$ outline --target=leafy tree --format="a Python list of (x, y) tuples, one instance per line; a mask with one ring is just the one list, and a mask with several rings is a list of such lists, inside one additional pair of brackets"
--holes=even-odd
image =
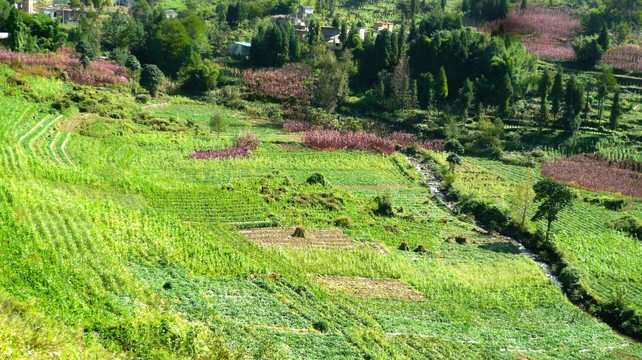
[(551, 112), (556, 120), (560, 111), (563, 98), (564, 94), (563, 81), (563, 76), (562, 71), (560, 68), (556, 73), (550, 95), (551, 97), (552, 105)]
[(589, 37), (584, 36), (580, 36), (574, 41), (573, 46), (574, 51), (578, 62), (592, 68), (600, 61), (604, 51), (598, 42), (598, 40), (595, 36)]
[(449, 167), (452, 174), (454, 174), (456, 165), (460, 165), (463, 163), (462, 162), (459, 156), (455, 154), (450, 154), (446, 159), (449, 164)]
[(214, 114), (216, 115), (211, 116), (210, 120), (208, 124), (210, 128), (212, 131), (217, 133), (217, 138), (220, 137), (220, 133), (225, 131), (227, 128), (227, 124), (223, 118), (219, 113)]
[(617, 84), (617, 80), (613, 75), (613, 68), (608, 67), (597, 76), (597, 89), (598, 111), (598, 117), (601, 124), (603, 113), (603, 107), (604, 101), (609, 92), (614, 91)]
[(90, 59), (95, 57), (95, 52), (94, 48), (90, 42), (84, 39), (78, 42), (75, 48), (76, 51), (82, 55), (87, 57)]
[(166, 19), (161, 22), (156, 31), (152, 34), (148, 48), (150, 57), (162, 70), (171, 75), (175, 75), (178, 71), (186, 62), (191, 54), (191, 41), (188, 33), (185, 27), (177, 17), (173, 19)]
[(342, 48), (345, 48), (348, 37), (348, 29), (347, 24), (344, 20), (341, 24), (339, 39), (340, 43)]
[(147, 64), (142, 67), (140, 82), (140, 85), (144, 88), (148, 90), (152, 96), (155, 96), (158, 90), (162, 84), (164, 80), (164, 76), (162, 72), (156, 65), (151, 64)]
[(604, 52), (610, 48), (611, 44), (610, 35), (606, 26), (602, 24), (599, 35), (597, 39), (597, 42), (600, 46)]
[(465, 150), (462, 144), (456, 139), (451, 139), (444, 145), (444, 149), (445, 151), (459, 155), (463, 155)]
[(514, 199), (511, 204), (511, 208), (516, 219), (523, 228), (526, 223), (526, 218), (532, 207), (532, 201), (535, 195), (533, 188), (533, 175), (532, 170), (526, 180), (521, 182), (516, 186)]
[(349, 93), (348, 80), (349, 74), (352, 69), (352, 58), (350, 53), (346, 52), (340, 62), (336, 57), (333, 52), (326, 52), (323, 56), (318, 66), (321, 71), (315, 82), (315, 88), (312, 101), (313, 105), (324, 109), (328, 112), (333, 112), (339, 102), (343, 100)]
[(208, 91), (213, 89), (216, 87), (219, 71), (217, 67), (212, 65), (210, 62), (202, 62), (200, 61), (195, 64), (187, 68), (185, 72), (186, 77), (183, 88), (189, 91)]
[(82, 64), (84, 69), (88, 69), (87, 68), (92, 60), (85, 54), (83, 54), (79, 60), (81, 64)]
[(584, 105), (584, 91), (582, 86), (576, 79), (575, 75), (572, 75), (567, 82), (565, 96), (565, 128), (573, 134), (579, 127), (579, 122), (578, 117)]
[(542, 75), (538, 84), (538, 94), (541, 100), (540, 103), (540, 109), (537, 117), (539, 125), (541, 131), (542, 127), (548, 122), (548, 95), (550, 91), (552, 84), (552, 79), (547, 68)]
[(473, 96), (473, 85), (471, 81), (467, 78), (464, 83), (464, 86), (460, 90), (458, 98), (458, 103), (460, 115), (463, 121), (467, 118), (469, 110), (472, 104)]
[(437, 100), (440, 104), (448, 97), (448, 82), (445, 70), (443, 65), (439, 70), (436, 80), (434, 83), (434, 90), (435, 96)]
[(618, 126), (619, 120), (620, 117), (622, 112), (620, 102), (620, 92), (621, 91), (617, 90), (614, 95), (612, 103), (611, 112), (609, 122), (611, 129), (616, 130)]
[(572, 204), (573, 194), (568, 186), (554, 181), (550, 179), (544, 179), (537, 182), (533, 187), (535, 194), (534, 201), (540, 203), (535, 214), (532, 218), (533, 222), (544, 218), (547, 222), (546, 239), (548, 241), (553, 221), (557, 220), (560, 212)]

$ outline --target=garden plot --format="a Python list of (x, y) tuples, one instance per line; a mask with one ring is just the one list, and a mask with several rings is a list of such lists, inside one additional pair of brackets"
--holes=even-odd
[(298, 249), (312, 248), (325, 249), (346, 249), (356, 247), (356, 243), (348, 236), (337, 230), (305, 230), (305, 237), (297, 237), (291, 236), (295, 233), (295, 228), (290, 228), (269, 227), (267, 228), (259, 228), (238, 231), (251, 241), (262, 247), (286, 247)]
[(320, 277), (320, 281), (323, 286), (331, 292), (339, 292), (351, 296), (370, 298), (390, 298), (404, 300), (420, 301), (425, 299), (424, 296), (409, 285), (401, 280), (395, 279), (349, 278), (351, 277)]

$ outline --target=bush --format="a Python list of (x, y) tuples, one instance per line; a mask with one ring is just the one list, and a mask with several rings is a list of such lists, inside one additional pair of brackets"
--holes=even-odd
[(327, 183), (324, 176), (320, 173), (315, 173), (309, 177), (306, 181), (306, 183), (311, 185), (316, 184), (322, 184), (320, 185), (325, 186), (328, 184)]
[(565, 288), (570, 290), (574, 290), (580, 287), (581, 271), (575, 267), (567, 266), (560, 273), (558, 277), (559, 281)]
[(318, 320), (320, 321), (314, 321), (312, 325), (314, 329), (323, 333), (327, 332), (329, 329), (329, 325), (327, 321), (323, 320)]
[(508, 225), (510, 218), (509, 214), (510, 214), (509, 210), (506, 206), (498, 204), (490, 204), (477, 200), (469, 200), (463, 202), (460, 208), (462, 213), (472, 214), (477, 219), (487, 226), (492, 230), (500, 230)]
[(637, 237), (638, 239), (642, 240), (642, 220), (634, 216), (630, 215), (626, 215), (607, 224), (610, 227), (628, 233), (633, 236)]
[(150, 92), (151, 96), (155, 96), (158, 90), (162, 84), (164, 80), (164, 76), (160, 69), (155, 65), (151, 65), (147, 64), (142, 67), (142, 69), (140, 81), (140, 85)]
[(457, 140), (456, 139), (452, 139), (445, 143), (444, 149), (446, 152), (450, 152), (459, 155), (463, 155), (464, 153), (464, 148), (462, 144)]
[(151, 101), (151, 97), (147, 94), (141, 94), (137, 95), (136, 98), (135, 98), (137, 102), (144, 104), (149, 103), (147, 102)]
[(237, 139), (237, 147), (242, 148), (244, 147), (249, 149), (250, 150), (256, 150), (259, 146), (261, 142), (252, 132), (247, 133), (241, 136)]
[(351, 229), (354, 228), (354, 223), (350, 216), (344, 216), (346, 217), (341, 217), (337, 219), (334, 221), (334, 225), (338, 227)]
[(393, 202), (391, 194), (383, 194), (378, 196), (373, 200), (377, 203), (377, 207), (374, 212), (378, 215), (383, 216), (391, 217), (395, 215), (393, 208)]

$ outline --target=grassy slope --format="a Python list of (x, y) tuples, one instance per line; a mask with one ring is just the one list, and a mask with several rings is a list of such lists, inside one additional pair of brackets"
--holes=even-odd
[[(570, 265), (578, 268), (582, 271), (584, 284), (594, 290), (594, 295), (607, 300), (620, 299), (639, 311), (642, 310), (642, 283), (639, 275), (642, 271), (642, 248), (638, 240), (618, 231), (607, 228), (606, 223), (629, 213), (638, 217), (642, 217), (642, 201), (638, 200), (632, 201), (628, 209), (621, 211), (608, 210), (602, 206), (576, 200), (571, 208), (560, 214), (560, 220), (553, 225), (554, 236), (553, 241), (569, 261)], [(539, 177), (539, 170), (505, 164), (498, 161), (475, 158), (464, 158), (464, 165), (459, 169), (455, 187), (466, 193), (478, 195), (492, 201), (509, 204), (514, 195), (514, 185), (526, 180), (532, 170), (535, 182)], [(587, 191), (577, 191), (580, 197), (589, 197), (605, 195)], [(530, 215), (534, 214), (534, 207)]]
[[(616, 351), (642, 356), (642, 349), (569, 304), (536, 264), (515, 253), (503, 242), (473, 233), (469, 224), (460, 222), (434, 203), (414, 172), (402, 157), (350, 152), (318, 152), (299, 147), (294, 136), (283, 133), (270, 123), (251, 118), (244, 114), (176, 98), (167, 106), (149, 110), (160, 116), (176, 116), (203, 125), (212, 112), (222, 112), (231, 127), (219, 137), (192, 131), (162, 132), (127, 120), (109, 121), (94, 116), (77, 123), (77, 116), (59, 118), (42, 106), (3, 96), (0, 108), (2, 223), (0, 270), (0, 321), (14, 330), (0, 330), (0, 350), (10, 349), (15, 354), (59, 352), (70, 358), (74, 352), (152, 358), (233, 358), (235, 353), (267, 358), (352, 358), (369, 354), (377, 358), (510, 358), (517, 352), (536, 358), (617, 358)], [(385, 254), (369, 248), (325, 251), (319, 250), (261, 249), (241, 238), (228, 223), (269, 219), (285, 226), (332, 227), (335, 219), (347, 216), (353, 219), (356, 227), (344, 231), (360, 242), (380, 242), (388, 247)], [(316, 275), (404, 279), (426, 297), (424, 301), (358, 298), (329, 293), (319, 286)], [(226, 147), (236, 134), (252, 130), (264, 141), (252, 158), (214, 161), (191, 161), (185, 157), (194, 148)], [(371, 215), (373, 196), (388, 191), (411, 217), (381, 218)], [(345, 202), (335, 210), (288, 202), (296, 194), (330, 192)], [(394, 250), (401, 241), (425, 244), (430, 252), (424, 256)], [(307, 176), (320, 170), (332, 184), (331, 188), (301, 185)], [(462, 246), (443, 242), (448, 235), (463, 233), (474, 238), (474, 245)], [(262, 188), (285, 189), (267, 202)], [(40, 326), (59, 330), (29, 335)], [(315, 324), (329, 328), (325, 333), (314, 330)]]

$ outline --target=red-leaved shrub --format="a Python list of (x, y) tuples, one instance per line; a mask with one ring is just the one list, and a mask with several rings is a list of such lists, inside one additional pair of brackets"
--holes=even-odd
[(312, 130), (316, 127), (315, 126), (308, 122), (303, 121), (291, 120), (287, 120), (283, 123), (283, 127), (286, 131), (291, 132), (303, 132)]
[(281, 68), (251, 69), (243, 71), (243, 77), (246, 84), (251, 90), (260, 95), (265, 96), (265, 95), (280, 98), (286, 98), (293, 97), (304, 102), (309, 103), (310, 97), (304, 86), (305, 82), (311, 74), (311, 67), (299, 64), (288, 64)]
[(125, 69), (119, 65), (102, 60), (91, 62), (88, 67), (84, 69), (78, 58), (78, 54), (69, 48), (63, 47), (55, 53), (39, 54), (29, 54), (0, 49), (0, 63), (6, 63), (17, 69), (38, 68), (63, 72), (67, 73), (71, 81), (81, 84), (93, 86), (99, 86), (107, 84), (128, 83), (127, 73)]
[(639, 45), (628, 44), (622, 45), (609, 49), (602, 58), (602, 62), (616, 68), (632, 72), (642, 72), (642, 49)]
[(563, 59), (573, 58), (574, 54), (571, 42), (581, 28), (579, 20), (573, 16), (570, 8), (550, 8), (538, 6), (533, 6), (524, 11), (518, 10), (513, 11), (505, 18), (486, 23), (483, 27), (485, 31), (497, 31), (503, 24), (504, 31), (525, 36), (522, 41), (528, 51), (546, 58)]
[(375, 134), (362, 131), (353, 132), (351, 131), (323, 130), (313, 130), (306, 132), (305, 142), (311, 147), (322, 150), (337, 150), (342, 149), (368, 151), (379, 151), (386, 154), (390, 154), (395, 151), (395, 147), (392, 141), (381, 137)]
[(614, 192), (633, 197), (642, 198), (642, 166), (639, 162), (623, 161), (615, 161), (588, 155), (577, 155), (570, 157), (564, 157), (547, 163), (543, 163), (541, 169), (542, 175), (558, 181), (581, 187), (590, 190)]
[(252, 151), (257, 149), (260, 144), (260, 140), (251, 132), (238, 137), (236, 145), (232, 146), (232, 145), (225, 149), (215, 150), (196, 150), (187, 157), (190, 159), (209, 159), (228, 158), (247, 157), (251, 155)]

